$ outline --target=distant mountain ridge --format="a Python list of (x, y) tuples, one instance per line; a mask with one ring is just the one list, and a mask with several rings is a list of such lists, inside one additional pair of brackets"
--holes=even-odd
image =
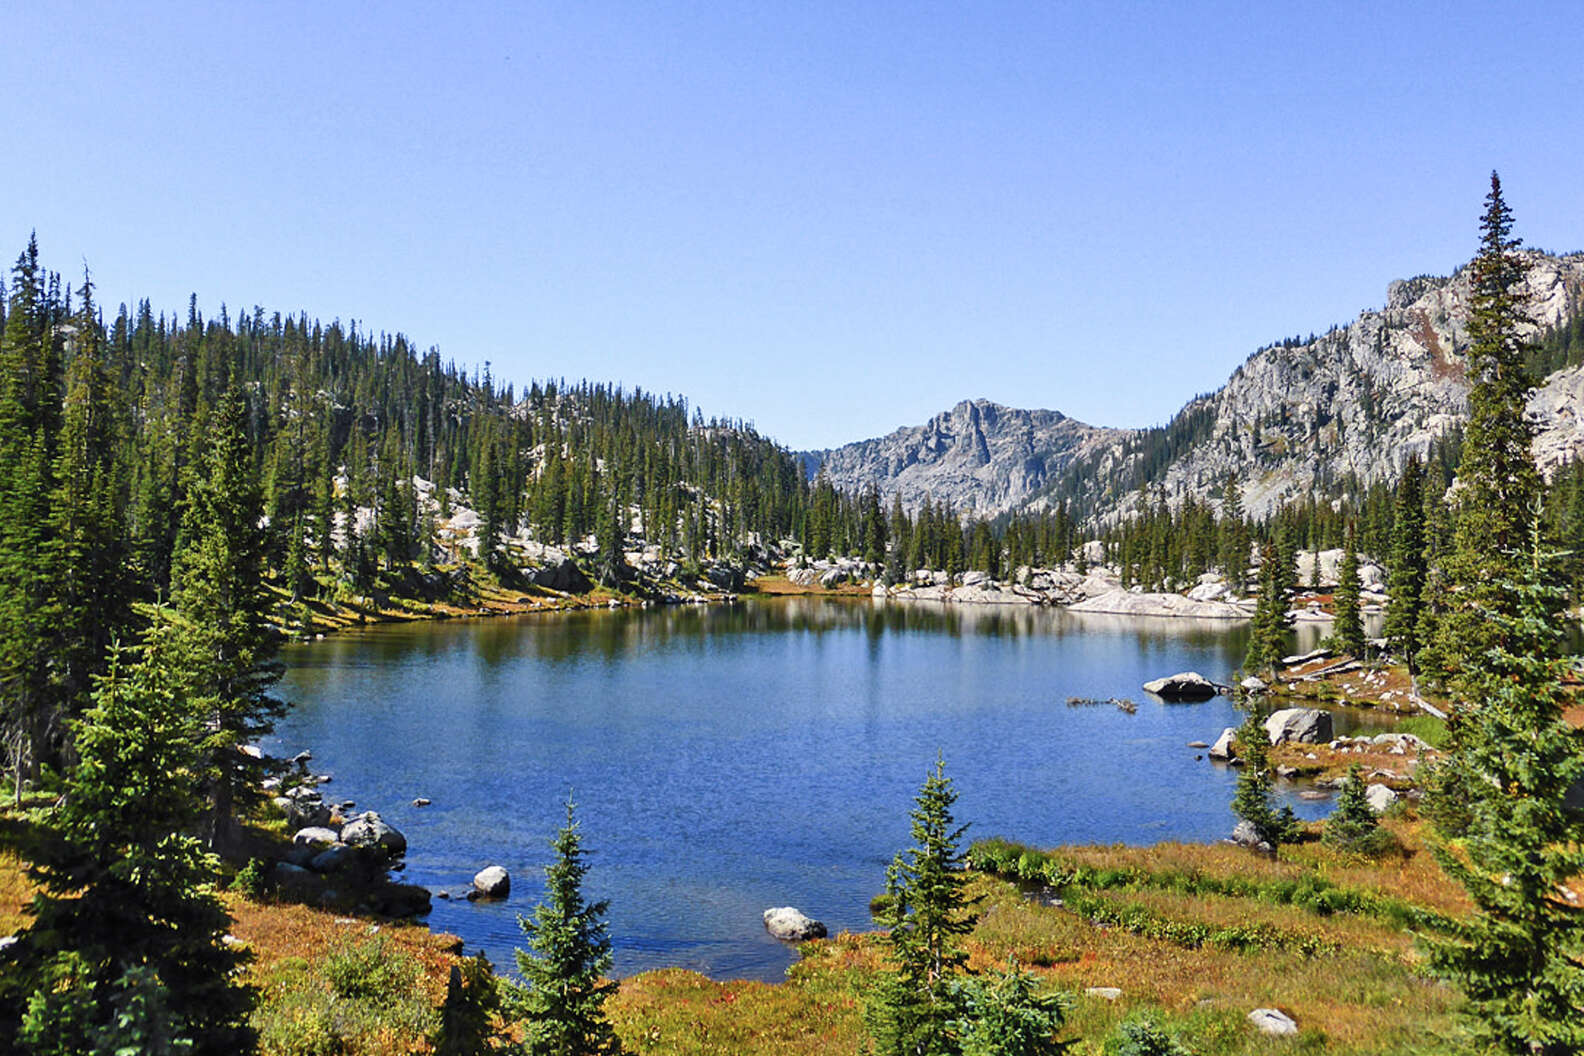
[(811, 478), (822, 470), (836, 489), (855, 493), (876, 485), (886, 503), (899, 494), (905, 507), (914, 511), (927, 498), (946, 501), (961, 511), (971, 507), (982, 516), (992, 516), (1018, 507), (1048, 482), (1056, 479), (1074, 460), (1111, 443), (1129, 431), (1090, 426), (1055, 411), (1014, 409), (985, 399), (965, 400), (918, 426), (900, 428), (885, 436), (800, 455)]
[[(803, 457), (811, 472), (821, 464), (836, 487), (859, 491), (873, 485), (913, 507), (927, 493), (986, 515), (1061, 504), (1103, 523), (1131, 513), (1144, 491), (1175, 504), (1185, 496), (1208, 497), (1231, 472), (1241, 481), (1245, 510), (1256, 518), (1309, 491), (1334, 496), (1344, 483), (1395, 479), (1409, 456), (1427, 456), (1441, 439), (1456, 433), (1467, 416), (1466, 321), (1470, 277), (1462, 268), (1451, 277), (1422, 276), (1389, 284), (1385, 305), (1321, 336), (1285, 341), (1256, 350), (1217, 391), (1192, 398), (1165, 427), (1137, 430), (1090, 427), (1053, 411), (1021, 411), (982, 400), (966, 401), (920, 426)], [(1584, 455), (1584, 369), (1575, 355), (1538, 388), (1528, 407), (1537, 430), (1535, 454), (1544, 471)], [(1579, 327), (1584, 310), (1584, 252), (1559, 256), (1524, 251), (1532, 337)]]

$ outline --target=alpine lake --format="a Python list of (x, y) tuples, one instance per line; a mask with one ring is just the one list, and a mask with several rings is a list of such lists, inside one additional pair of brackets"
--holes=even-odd
[[(896, 851), (908, 846), (912, 800), (939, 755), (959, 795), (954, 814), (969, 839), (1000, 835), (1035, 845), (1216, 840), (1229, 833), (1235, 773), (1189, 746), (1243, 720), (1229, 698), (1175, 705), (1142, 692), (1143, 681), (1189, 669), (1225, 682), (1244, 656), (1247, 623), (1074, 614), (1061, 609), (793, 597), (701, 606), (589, 611), (376, 626), (288, 648), (282, 693), (295, 705), (268, 745), (278, 755), (312, 749), (314, 771), (333, 774), (325, 799), (376, 810), (408, 837), (404, 879), (453, 896), (435, 899), (426, 922), (514, 972), (512, 951), (525, 943), (516, 916), (532, 912), (570, 792), (590, 865), (584, 895), (607, 901), (617, 976), (672, 965), (723, 978), (780, 979), (797, 952), (764, 932), (763, 910), (790, 904), (837, 931), (872, 929), (868, 908)], [(468, 902), (463, 897), (475, 872), (494, 863), (509, 870), (513, 887), (507, 900)], [(1284, 783), (1282, 796), (1304, 818), (1325, 816), (1332, 804), (1302, 800)], [(1072, 707), (1071, 698), (1133, 700), (1132, 714), (1108, 703)], [(1311, 648), (1323, 628), (1299, 626), (1296, 648)]]

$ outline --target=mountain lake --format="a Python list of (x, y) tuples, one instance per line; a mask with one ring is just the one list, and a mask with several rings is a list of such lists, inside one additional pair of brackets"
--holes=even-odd
[[(516, 915), (532, 913), (570, 791), (591, 865), (584, 895), (608, 901), (617, 975), (676, 965), (720, 978), (780, 979), (797, 954), (763, 930), (763, 910), (791, 904), (836, 931), (872, 929), (867, 904), (883, 889), (887, 863), (909, 843), (909, 809), (939, 753), (959, 795), (954, 814), (972, 838), (999, 835), (1036, 845), (1216, 840), (1231, 831), (1234, 772), (1186, 746), (1242, 721), (1229, 699), (1170, 705), (1140, 690), (1147, 679), (1191, 669), (1225, 682), (1243, 657), (1248, 624), (1074, 614), (1059, 609), (792, 597), (723, 604), (382, 625), (288, 648), (282, 693), (295, 705), (268, 745), (278, 755), (312, 749), (314, 772), (334, 775), (325, 798), (376, 810), (408, 837), (404, 879), (456, 897), (436, 900), (426, 922), (487, 953), (498, 970), (515, 971), (511, 951), (523, 943)], [(461, 898), (476, 871), (493, 863), (511, 872), (509, 900), (471, 903)], [(1283, 798), (1304, 818), (1325, 816), (1331, 803), (1301, 801), (1284, 785)], [(1069, 706), (1069, 698), (1131, 698), (1136, 714), (1110, 706)], [(1322, 628), (1298, 627), (1297, 647), (1310, 648)]]

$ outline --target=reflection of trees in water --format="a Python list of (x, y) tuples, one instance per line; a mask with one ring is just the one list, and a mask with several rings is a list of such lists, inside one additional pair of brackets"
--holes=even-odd
[[(1236, 651), (1247, 632), (1247, 621), (1202, 620), (1069, 612), (1062, 608), (1025, 605), (966, 605), (938, 602), (792, 596), (749, 600), (731, 604), (670, 606), (641, 609), (568, 611), (474, 620), (431, 621), (373, 627), (289, 650), (287, 663), (302, 674), (322, 665), (410, 662), (435, 659), (456, 652), (471, 654), (491, 665), (526, 656), (545, 661), (612, 661), (662, 648), (704, 651), (712, 638), (794, 632), (819, 636), (829, 632), (863, 631), (873, 654), (887, 635), (932, 634), (952, 637), (1059, 638), (1074, 634), (1133, 640), (1146, 647), (1222, 644)], [(1295, 649), (1313, 648), (1330, 624), (1300, 624), (1296, 629)]]

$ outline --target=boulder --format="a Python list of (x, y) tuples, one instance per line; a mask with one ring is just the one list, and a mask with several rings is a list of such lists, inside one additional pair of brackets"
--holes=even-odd
[(1280, 709), (1268, 717), (1264, 725), (1272, 745), (1290, 742), (1301, 743), (1323, 743), (1333, 740), (1333, 725), (1331, 713), (1320, 709), (1300, 708)]
[(368, 810), (343, 826), (339, 834), (341, 841), (356, 847), (377, 847), (392, 857), (405, 853), (406, 841), (402, 833), (387, 823), (375, 812)]
[(1217, 685), (1196, 672), (1183, 672), (1175, 675), (1143, 683), (1143, 689), (1166, 700), (1207, 700), (1215, 696), (1220, 690)]
[(764, 925), (772, 937), (780, 940), (797, 942), (826, 937), (827, 929), (823, 923), (810, 919), (799, 910), (793, 907), (778, 907), (765, 910), (763, 915)]
[(1260, 1008), (1249, 1013), (1248, 1018), (1262, 1034), (1274, 1036), (1289, 1036), (1298, 1034), (1297, 1023), (1290, 1017), (1276, 1009)]
[(478, 872), (472, 880), (472, 888), (482, 897), (492, 899), (503, 899), (509, 895), (510, 887), (509, 872), (499, 865), (492, 865)]
[(1269, 853), (1273, 850), (1270, 844), (1262, 839), (1253, 824), (1245, 820), (1240, 820), (1227, 841), (1237, 845)]
[(339, 832), (331, 828), (320, 826), (300, 828), (293, 834), (293, 844), (319, 848), (325, 847), (340, 842), (341, 838)]
[(578, 594), (585, 593), (592, 589), (593, 584), (569, 557), (559, 562), (534, 571), (527, 577), (536, 585), (561, 592)]
[(431, 799), (424, 797), (417, 797), (412, 802), (412, 807), (419, 808), (429, 806), (431, 803)]
[(979, 570), (972, 570), (963, 573), (960, 578), (961, 585), (966, 587), (984, 586), (992, 581), (989, 573)]
[(1233, 727), (1226, 727), (1208, 751), (1210, 758), (1227, 760), (1234, 757), (1233, 742), (1236, 736), (1237, 728)]
[(1120, 988), (1114, 987), (1095, 986), (1085, 988), (1085, 995), (1115, 1002), (1120, 999), (1123, 993)]
[(1365, 797), (1371, 809), (1378, 814), (1384, 813), (1394, 805), (1400, 798), (1399, 794), (1387, 785), (1377, 783), (1369, 785), (1366, 789)]
[(316, 854), (308, 863), (308, 867), (317, 872), (330, 873), (345, 868), (355, 862), (357, 853), (351, 846), (337, 841)]
[(1241, 688), (1250, 693), (1260, 693), (1266, 691), (1268, 687), (1267, 683), (1256, 676), (1251, 675), (1243, 679), (1239, 684)]
[(1217, 578), (1210, 582), (1202, 582), (1188, 591), (1186, 596), (1192, 601), (1201, 602), (1212, 602), (1225, 599), (1229, 593), (1228, 586)]
[(280, 807), (286, 818), (288, 828), (295, 832), (304, 828), (322, 827), (329, 824), (332, 812), (328, 806), (316, 798), (277, 797), (273, 802)]
[(844, 569), (834, 568), (820, 575), (818, 582), (823, 589), (831, 589), (844, 583), (848, 579), (848, 574)]

